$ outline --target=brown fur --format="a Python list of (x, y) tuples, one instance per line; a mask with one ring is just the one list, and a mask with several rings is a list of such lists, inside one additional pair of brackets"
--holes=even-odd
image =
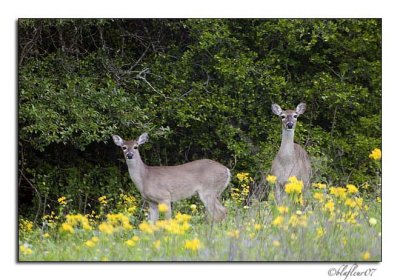
[[(143, 198), (149, 202), (150, 206), (150, 220), (154, 221), (158, 219), (158, 204), (163, 203), (170, 207), (166, 217), (171, 218), (171, 202), (185, 199), (197, 194), (205, 205), (208, 212), (213, 220), (222, 220), (226, 215), (226, 209), (220, 202), (218, 198), (229, 183), (230, 179), (230, 173), (229, 169), (217, 162), (207, 159), (198, 160), (184, 164), (175, 166), (147, 166), (141, 159), (139, 151), (133, 147), (137, 147), (147, 141), (147, 134), (142, 134), (137, 140), (125, 141), (117, 135), (113, 136), (115, 144), (122, 148), (127, 147), (123, 151), (127, 162), (129, 173), (131, 178), (139, 190)], [(133, 154), (132, 159), (127, 156), (129, 152)]]
[[(299, 145), (294, 142), (294, 131), (298, 116), (304, 112), (306, 107), (305, 103), (300, 103), (295, 110), (288, 110), (284, 111), (276, 104), (272, 104), (272, 110), (274, 113), (282, 118), (282, 137), (280, 149), (272, 163), (271, 174), (277, 176), (277, 184), (275, 194), (277, 200), (280, 201), (283, 193), (283, 189), (289, 177), (294, 176), (298, 179), (303, 181), (304, 185), (304, 191), (307, 191), (310, 181), (312, 170), (310, 161), (306, 151)], [(289, 130), (288, 126), (291, 127)]]

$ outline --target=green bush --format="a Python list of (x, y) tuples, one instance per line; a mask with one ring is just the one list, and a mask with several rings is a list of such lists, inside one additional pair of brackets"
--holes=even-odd
[(377, 19), (281, 19), (271, 20), (249, 19), (192, 19), (168, 20), (144, 19), (140, 20), (116, 19), (21, 19), (18, 23), (19, 53), (19, 87), (18, 110), (19, 138), (19, 203), (22, 213), (32, 215), (47, 208), (45, 204), (63, 195), (70, 197), (76, 209), (84, 209), (86, 202), (95, 202), (99, 195), (117, 196), (119, 190), (134, 191), (119, 149), (111, 141), (111, 134), (118, 134), (125, 138), (134, 138), (146, 130), (150, 135), (150, 142), (142, 147), (141, 153), (145, 163), (152, 165), (172, 165), (202, 158), (211, 158), (225, 164), (234, 172), (245, 171), (254, 174), (267, 174), (280, 142), (280, 122), (270, 111), (271, 102), (279, 103), (283, 108), (293, 108), (301, 101), (307, 102), (308, 107), (296, 131), (296, 141), (306, 147), (315, 164), (315, 180), (326, 181), (336, 184), (351, 182), (357, 184), (373, 180), (376, 176), (368, 156), (372, 149), (381, 146), (381, 21)]

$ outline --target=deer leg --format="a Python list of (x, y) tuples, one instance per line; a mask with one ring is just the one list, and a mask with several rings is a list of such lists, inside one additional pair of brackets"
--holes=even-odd
[(216, 197), (214, 203), (216, 209), (218, 213), (216, 217), (215, 215), (214, 218), (216, 221), (220, 221), (224, 219), (227, 213), (227, 210)]
[(149, 217), (150, 221), (154, 222), (158, 220), (159, 216), (158, 209), (158, 204), (153, 202), (149, 202)]
[(281, 204), (282, 200), (282, 187), (278, 184), (276, 184), (275, 189), (275, 198), (276, 202), (278, 205)]
[(203, 193), (199, 193), (200, 200), (202, 201), (206, 208), (208, 213), (211, 217), (212, 220), (219, 221), (223, 219), (225, 217), (226, 213), (226, 209), (219, 201), (216, 196), (216, 194)]

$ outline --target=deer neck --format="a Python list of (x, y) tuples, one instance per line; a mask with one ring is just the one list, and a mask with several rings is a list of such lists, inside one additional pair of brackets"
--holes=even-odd
[(143, 190), (143, 186), (146, 170), (146, 166), (141, 159), (140, 154), (138, 154), (138, 156), (133, 160), (126, 160), (127, 162), (128, 170), (131, 178), (134, 182), (136, 186), (139, 190), (141, 193)]
[(294, 148), (294, 130), (290, 130), (282, 129), (282, 139), (280, 148), (279, 153), (279, 155), (281, 159), (286, 161), (290, 161), (295, 157)]

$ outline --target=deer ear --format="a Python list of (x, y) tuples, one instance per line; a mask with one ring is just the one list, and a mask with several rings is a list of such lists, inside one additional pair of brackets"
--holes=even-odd
[(140, 145), (141, 145), (147, 142), (148, 140), (148, 134), (146, 133), (144, 133), (140, 135), (137, 141), (139, 146)]
[(296, 108), (296, 113), (299, 114), (303, 114), (305, 112), (306, 108), (306, 103), (300, 103)]
[(274, 114), (279, 116), (282, 112), (282, 111), (281, 107), (277, 104), (272, 104), (271, 107), (272, 111)]
[(113, 135), (112, 137), (114, 142), (117, 146), (122, 146), (124, 141), (121, 137), (117, 135)]

